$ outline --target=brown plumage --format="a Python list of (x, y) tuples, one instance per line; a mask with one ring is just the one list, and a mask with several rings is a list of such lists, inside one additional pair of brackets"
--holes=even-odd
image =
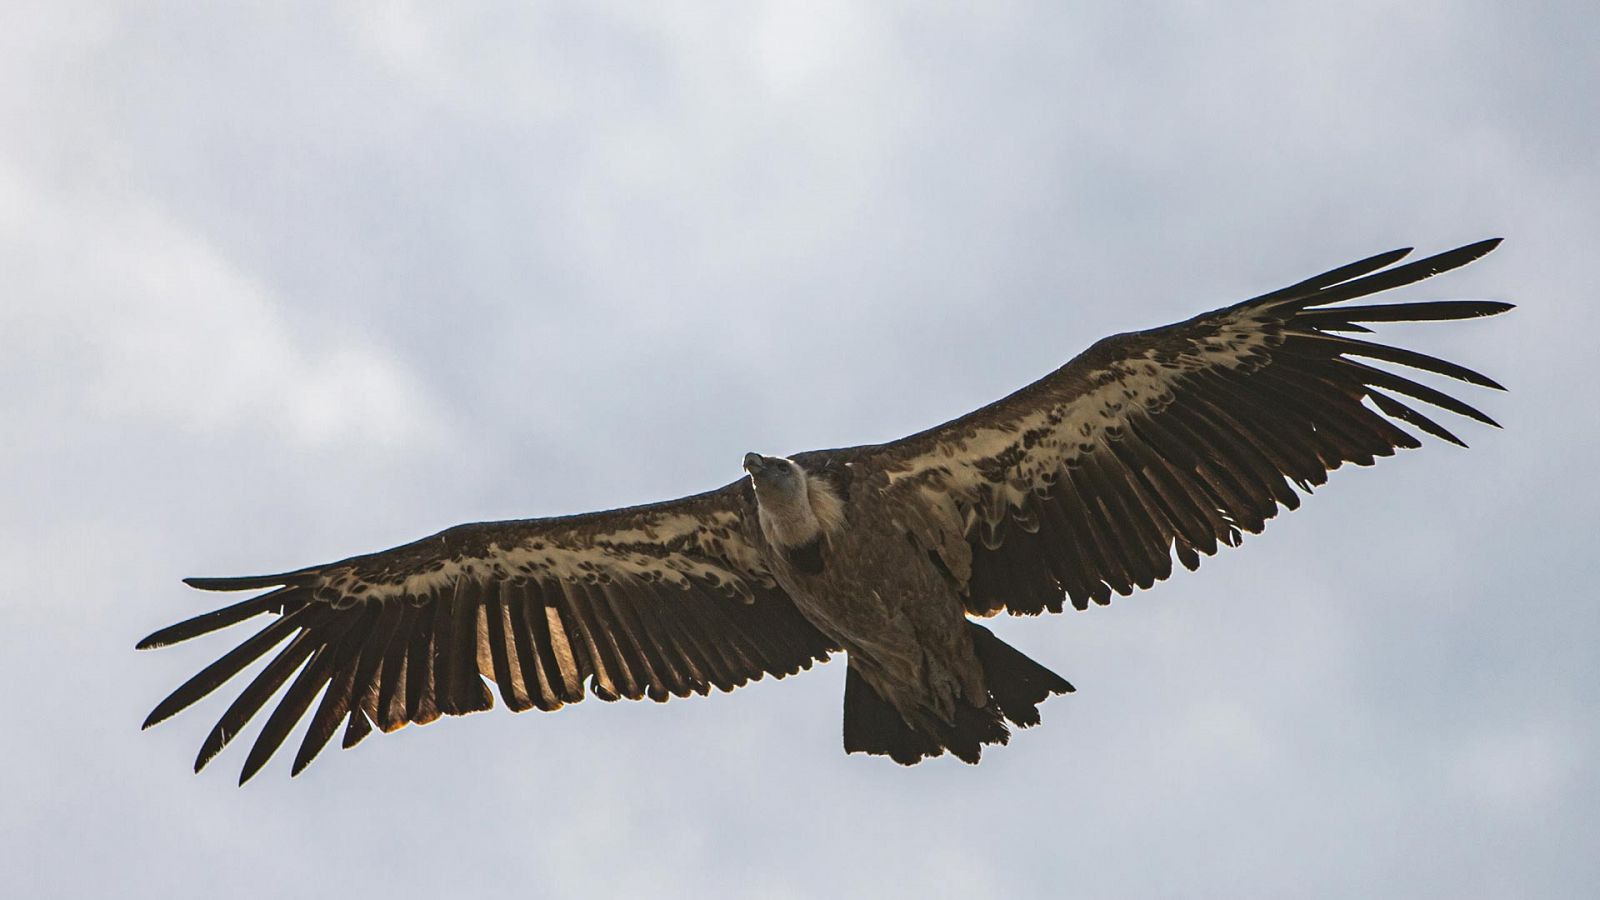
[(663, 503), (567, 517), (465, 525), (386, 551), (270, 576), (187, 580), (198, 589), (268, 592), (152, 633), (138, 647), (163, 646), (273, 613), (270, 622), (158, 703), (145, 726), (174, 715), (270, 653), (271, 660), (239, 694), (200, 749), (197, 770), (224, 747), (281, 687), (289, 685), (247, 755), (241, 781), (256, 773), (309, 713), (292, 771), (300, 772), (341, 728), (346, 748), (370, 734), (491, 708), (487, 678), (512, 710), (553, 710), (590, 692), (606, 700), (688, 696), (798, 672), (842, 649), (850, 657), (845, 696), (844, 746), (910, 763), (946, 752), (976, 763), (985, 744), (1006, 743), (1010, 726), (1037, 724), (1039, 702), (1072, 687), (968, 618), (1003, 612), (1026, 615), (1105, 603), (1169, 577), (1174, 556), (1187, 568), (1264, 524), (1346, 462), (1364, 465), (1420, 442), (1400, 425), (1458, 444), (1462, 441), (1412, 404), (1422, 404), (1492, 425), (1490, 417), (1447, 394), (1370, 363), (1392, 363), (1495, 389), (1496, 382), (1459, 365), (1358, 337), (1371, 323), (1465, 319), (1502, 313), (1511, 305), (1487, 300), (1337, 305), (1414, 282), (1477, 259), (1499, 242), (1485, 241), (1405, 265), (1395, 250), (1172, 326), (1109, 337), (1038, 382), (957, 420), (891, 443), (776, 457), (746, 455), (747, 477), (714, 491)]

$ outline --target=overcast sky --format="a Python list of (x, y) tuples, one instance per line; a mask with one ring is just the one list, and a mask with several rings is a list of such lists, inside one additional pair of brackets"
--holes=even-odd
[[(1590, 3), (1135, 4), (767, 4), (80, 4), (10, 0), (0, 38), (0, 389), (0, 678), (9, 687), (0, 741), (0, 866), (9, 896), (466, 896), (470, 890), (522, 896), (1572, 896), (1600, 884), (1600, 605), (1596, 601), (1596, 246), (1600, 244), (1600, 20)], [(282, 570), (400, 543), (461, 521), (565, 513), (677, 496), (732, 481), (744, 451), (782, 452), (889, 439), (965, 412), (1047, 372), (1103, 335), (1167, 323), (1396, 245), (1438, 250), (1497, 234), (1508, 242), (1489, 258), (1403, 295), (1511, 299), (1521, 309), (1495, 320), (1386, 329), (1386, 336), (1492, 373), (1511, 393), (1459, 392), (1507, 427), (1462, 426), (1470, 451), (1440, 444), (1334, 478), (1299, 511), (1193, 572), (1094, 612), (1000, 622), (1002, 634), (1080, 688), (975, 769), (945, 758), (910, 769), (841, 752), (842, 662), (730, 694), (657, 705), (589, 701), (552, 715), (493, 713), (380, 736), (289, 779), (286, 752), (241, 791), (237, 745), (196, 778), (189, 761), (237, 685), (149, 733), (138, 725), (153, 703), (248, 631), (135, 654), (139, 636), (217, 603), (177, 579)]]

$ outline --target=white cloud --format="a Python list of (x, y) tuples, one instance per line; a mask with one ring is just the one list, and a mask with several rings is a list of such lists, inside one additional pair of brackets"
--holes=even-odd
[(51, 371), (69, 380), (51, 387), (95, 419), (174, 426), (190, 434), (248, 429), (301, 447), (337, 444), (433, 444), (446, 436), (445, 418), (413, 374), (363, 335), (328, 331), (284, 317), (282, 299), (147, 200), (129, 195), (61, 189), (0, 165), (0, 240), (8, 257), (38, 278), (29, 280), (30, 294), (0, 311), (0, 328), (26, 339), (15, 348), (31, 359), (36, 372)]

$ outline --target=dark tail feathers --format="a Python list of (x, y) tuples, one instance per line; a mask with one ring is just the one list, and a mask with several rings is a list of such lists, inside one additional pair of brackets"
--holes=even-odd
[(978, 763), (983, 744), (1008, 744), (1010, 733), (1005, 720), (1025, 728), (1041, 721), (1037, 705), (1052, 695), (1069, 693), (1075, 690), (1067, 681), (994, 636), (986, 627), (969, 622), (977, 656), (983, 667), (991, 702), (980, 708), (958, 699), (954, 723), (947, 723), (930, 714), (919, 716), (915, 728), (861, 676), (854, 664), (848, 669), (845, 689), (843, 734), (845, 751), (885, 755), (906, 766), (925, 758), (943, 754), (947, 750), (967, 763)]

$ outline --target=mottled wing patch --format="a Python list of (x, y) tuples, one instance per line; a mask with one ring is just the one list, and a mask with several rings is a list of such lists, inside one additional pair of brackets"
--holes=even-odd
[(367, 599), (380, 600), (431, 593), (457, 581), (525, 579), (593, 584), (632, 582), (667, 585), (685, 591), (692, 584), (710, 584), (749, 603), (757, 586), (770, 587), (775, 583), (759, 551), (747, 541), (738, 512), (725, 510), (696, 515), (677, 513), (646, 513), (611, 530), (585, 523), (562, 527), (532, 527), (519, 522), (461, 526), (416, 544), (323, 567), (311, 573), (317, 598), (339, 605)]

